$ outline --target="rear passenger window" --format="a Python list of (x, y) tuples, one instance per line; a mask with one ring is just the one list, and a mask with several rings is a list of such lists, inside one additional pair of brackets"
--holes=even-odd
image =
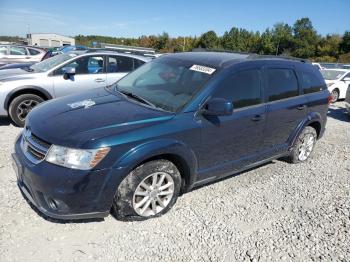
[(111, 56), (108, 58), (108, 62), (107, 71), (108, 73), (127, 72), (131, 72), (133, 69), (133, 59), (128, 57), (120, 56)]
[(306, 72), (302, 72), (300, 73), (301, 77), (301, 82), (303, 90), (303, 93), (306, 94), (317, 92), (318, 92), (324, 89), (324, 84), (313, 74)]
[(260, 79), (258, 70), (248, 70), (246, 71), (239, 72), (231, 76), (222, 82), (222, 83), (214, 93), (214, 97), (227, 99), (232, 101), (235, 109), (244, 107), (254, 105), (261, 103)]
[(268, 101), (274, 101), (291, 97), (298, 96), (298, 84), (296, 76), (292, 69), (267, 69), (267, 87)]
[(40, 54), (40, 51), (34, 49), (28, 48), (28, 50), (31, 56), (32, 55), (36, 55)]

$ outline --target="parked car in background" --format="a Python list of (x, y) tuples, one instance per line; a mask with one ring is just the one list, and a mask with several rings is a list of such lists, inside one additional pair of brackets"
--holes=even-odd
[(30, 46), (12, 45), (0, 45), (0, 65), (4, 65), (6, 64), (13, 63), (40, 62), (46, 52), (44, 49), (39, 48)]
[(76, 45), (72, 46), (68, 45), (70, 46), (65, 46), (61, 47), (54, 51), (53, 51), (55, 55), (69, 52), (74, 51), (87, 51), (89, 48), (86, 47), (81, 45)]
[[(1, 66), (0, 65), (0, 70), (9, 69), (13, 69), (18, 68), (23, 69), (27, 69), (31, 66), (37, 63), (35, 62), (24, 62), (22, 63), (14, 63), (8, 64)], [(41, 61), (43, 61), (53, 56), (53, 55), (52, 51), (47, 51), (43, 57), (42, 57)]]
[(322, 69), (321, 72), (327, 84), (328, 89), (331, 93), (332, 98), (331, 101), (333, 103), (337, 101), (339, 99), (344, 99), (346, 95), (347, 89), (349, 88), (350, 84), (350, 70), (344, 69)]
[(104, 87), (112, 84), (127, 74), (151, 59), (147, 57), (111, 52), (86, 52), (75, 51), (64, 54), (58, 55), (24, 69), (14, 69), (0, 70), (0, 116), (5, 116), (9, 115), (13, 122), (19, 126), (23, 126), (27, 115), (31, 111), (33, 107), (46, 100), (88, 90), (93, 88)]
[(312, 65), (314, 66), (319, 70), (325, 69), (320, 65), (322, 64), (314, 62), (313, 62)]
[(292, 163), (304, 162), (309, 158), (317, 141), (323, 135), (327, 119), (329, 93), (320, 72), (310, 64), (303, 61), (261, 57), (256, 55), (227, 53), (195, 52), (171, 54), (155, 59), (126, 76), (109, 88), (93, 90), (80, 94), (63, 97), (43, 104), (29, 114), (23, 132), (17, 139), (13, 156), (19, 188), (31, 203), (47, 216), (62, 219), (74, 219), (104, 217), (112, 211), (116, 217), (125, 220), (141, 220), (159, 216), (170, 210), (180, 194), (194, 188), (284, 156)]

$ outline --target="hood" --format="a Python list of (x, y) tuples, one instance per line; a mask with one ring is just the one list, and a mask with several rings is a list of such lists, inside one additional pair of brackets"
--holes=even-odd
[(340, 80), (325, 80), (326, 84), (328, 85), (329, 84), (333, 84), (339, 81)]
[(38, 73), (29, 72), (19, 68), (14, 68), (16, 69), (8, 69), (0, 70), (0, 81), (10, 81), (26, 79), (32, 78)]
[(122, 96), (111, 93), (104, 89), (94, 89), (81, 94), (63, 97), (46, 102), (38, 106), (28, 115), (26, 124), (33, 134), (50, 143), (60, 145), (71, 147), (84, 147), (83, 145), (95, 140), (96, 142), (103, 137), (115, 136), (171, 119), (173, 114), (168, 113), (149, 108), (130, 101)]

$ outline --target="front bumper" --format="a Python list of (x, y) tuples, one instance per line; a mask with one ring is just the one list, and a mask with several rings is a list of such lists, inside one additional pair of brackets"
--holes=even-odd
[(16, 142), (15, 147), (15, 152), (12, 156), (13, 160), (13, 166), (16, 172), (18, 185), (21, 191), (30, 202), (41, 212), (45, 215), (57, 219), (76, 219), (99, 218), (106, 217), (109, 213), (116, 190), (118, 181), (118, 177), (117, 170), (112, 169), (90, 170), (86, 171), (69, 169), (51, 164), (45, 161), (35, 164), (31, 163), (24, 155), (20, 146), (21, 135)]

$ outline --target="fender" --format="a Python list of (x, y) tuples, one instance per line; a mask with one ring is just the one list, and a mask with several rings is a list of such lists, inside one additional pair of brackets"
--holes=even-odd
[(131, 149), (120, 157), (113, 165), (96, 199), (101, 199), (103, 195), (110, 196), (103, 200), (110, 209), (116, 189), (125, 177), (137, 166), (148, 159), (161, 155), (168, 154), (179, 157), (185, 162), (188, 168), (189, 172), (185, 178), (186, 184), (183, 185), (183, 192), (189, 191), (196, 180), (197, 160), (193, 151), (184, 143), (176, 140), (168, 139), (157, 139), (159, 140), (150, 141), (137, 146)]
[(304, 127), (316, 122), (320, 124), (321, 125), (321, 129), (320, 134), (322, 134), (322, 119), (321, 115), (317, 112), (311, 112), (302, 120), (294, 131), (291, 135), (289, 139), (290, 143), (289, 142), (289, 147), (291, 147), (294, 145), (295, 141), (301, 132), (304, 128)]
[(123, 177), (130, 173), (136, 166), (150, 158), (156, 157), (160, 155), (169, 154), (178, 157), (183, 160), (186, 164), (188, 168), (189, 172), (188, 177), (186, 177), (187, 183), (192, 186), (196, 178), (195, 176), (197, 168), (197, 160), (195, 155), (191, 148), (190, 148), (185, 144), (183, 142), (171, 139), (158, 139), (137, 146), (131, 149), (118, 159), (113, 166), (113, 168), (121, 169), (126, 172), (123, 172)]
[(26, 85), (25, 86), (21, 86), (14, 89), (8, 93), (5, 99), (4, 104), (4, 109), (7, 110), (9, 106), (9, 102), (11, 98), (16, 92), (24, 90), (34, 90), (39, 92), (43, 94), (48, 100), (53, 98), (51, 94), (46, 90), (38, 86)]

